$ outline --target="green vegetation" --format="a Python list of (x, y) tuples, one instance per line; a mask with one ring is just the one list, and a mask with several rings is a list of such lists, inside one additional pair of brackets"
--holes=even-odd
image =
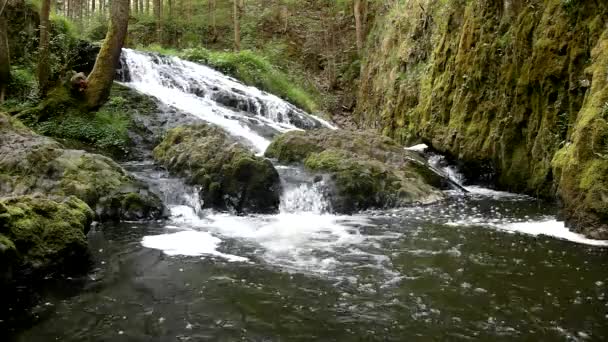
[(130, 141), (128, 135), (128, 131), (130, 119), (127, 113), (122, 112), (124, 104), (126, 100), (121, 97), (112, 97), (105, 106), (96, 112), (88, 114), (84, 114), (80, 111), (68, 111), (65, 115), (53, 116), (47, 120), (34, 124), (35, 130), (41, 134), (58, 138), (74, 140), (84, 143), (90, 144), (94, 147), (102, 151), (107, 151), (113, 155), (120, 155), (128, 152)]
[(431, 202), (441, 199), (443, 195), (437, 190), (446, 186), (444, 180), (429, 169), (425, 161), (415, 154), (406, 152), (391, 139), (372, 132), (359, 132), (324, 130), (303, 132), (289, 132), (277, 137), (265, 152), (266, 157), (275, 158), (280, 162), (289, 164), (301, 163), (311, 172), (319, 174), (329, 174), (337, 192), (333, 199), (332, 207), (337, 211), (349, 213), (370, 208), (381, 208)]
[(171, 172), (186, 177), (190, 183), (201, 186), (202, 206), (206, 208), (215, 208), (221, 210), (228, 210), (240, 213), (270, 213), (278, 210), (280, 192), (281, 188), (279, 176), (271, 162), (263, 158), (256, 156), (246, 148), (238, 143), (219, 128), (201, 124), (197, 125), (180, 127), (170, 130), (165, 138), (154, 150), (154, 156), (156, 160), (167, 167)]

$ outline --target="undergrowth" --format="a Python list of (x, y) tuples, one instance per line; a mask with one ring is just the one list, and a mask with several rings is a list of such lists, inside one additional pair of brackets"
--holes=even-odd
[(41, 134), (57, 138), (66, 139), (92, 145), (95, 148), (107, 151), (113, 154), (120, 153), (127, 153), (130, 141), (128, 135), (128, 130), (130, 122), (128, 115), (120, 110), (127, 100), (122, 97), (112, 97), (106, 105), (97, 112), (86, 115), (76, 111), (70, 111), (64, 115), (52, 117), (45, 121), (37, 123), (34, 127), (37, 132)]

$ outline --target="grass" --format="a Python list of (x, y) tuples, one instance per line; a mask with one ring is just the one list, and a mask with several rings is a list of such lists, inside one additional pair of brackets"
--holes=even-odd
[(192, 48), (179, 51), (174, 49), (164, 48), (157, 44), (153, 44), (143, 48), (139, 46), (140, 50), (175, 56), (194, 62), (204, 64), (233, 77), (248, 85), (256, 87), (278, 96), (311, 113), (319, 112), (319, 105), (316, 101), (312, 91), (306, 89), (298, 84), (284, 72), (272, 64), (268, 59), (253, 51), (249, 50), (234, 52), (213, 51), (202, 48)]

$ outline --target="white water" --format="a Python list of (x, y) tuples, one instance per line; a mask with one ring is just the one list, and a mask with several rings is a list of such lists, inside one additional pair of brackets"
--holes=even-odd
[[(378, 239), (395, 239), (394, 232), (384, 236), (380, 228), (372, 225), (370, 216), (342, 216), (329, 214), (330, 207), (323, 194), (322, 183), (303, 182), (285, 187), (278, 215), (261, 215), (239, 216), (200, 211), (196, 188), (186, 193), (175, 203), (169, 203), (172, 214), (167, 234), (145, 237), (142, 242), (144, 246), (161, 250), (169, 255), (210, 256), (233, 262), (251, 261), (250, 255), (242, 256), (221, 252), (224, 242), (236, 240), (238, 244), (253, 247), (255, 256), (270, 264), (280, 266), (285, 269), (326, 274), (334, 272), (340, 263), (348, 263), (348, 258), (366, 258), (375, 267), (394, 279), (401, 276), (390, 269), (390, 261), (386, 256), (376, 253)], [(312, 117), (274, 96), (244, 85), (209, 68), (172, 57), (160, 57), (125, 49), (124, 54), (131, 78), (126, 85), (149, 95), (155, 96), (162, 102), (223, 128), (232, 135), (243, 138), (256, 153), (263, 153), (273, 135), (293, 129), (334, 126), (317, 118)], [(475, 216), (463, 216), (461, 220), (444, 222), (445, 226), (483, 226), (489, 228), (532, 235), (547, 235), (579, 243), (608, 246), (608, 243), (594, 241), (570, 232), (560, 223), (549, 217), (541, 222), (515, 222), (508, 220), (488, 220)], [(528, 197), (476, 187), (466, 187), (473, 195), (498, 199)], [(436, 156), (431, 162), (455, 182), (462, 184), (464, 179), (453, 166), (446, 165)], [(237, 104), (228, 106), (216, 101), (218, 95), (238, 99)], [(367, 228), (380, 229), (380, 234), (363, 234), (361, 230)], [(416, 146), (414, 150), (424, 150), (423, 146)]]
[(221, 127), (234, 136), (242, 138), (258, 153), (263, 153), (270, 143), (271, 137), (278, 133), (305, 128), (324, 127), (335, 129), (333, 125), (322, 119), (309, 115), (276, 96), (264, 92), (254, 87), (247, 86), (208, 67), (173, 57), (163, 57), (123, 48), (123, 58), (130, 76), (126, 85), (143, 93), (157, 98), (163, 103), (193, 115), (207, 122)]
[[(548, 216), (541, 220), (518, 222), (520, 221), (498, 220), (485, 220), (479, 217), (474, 216), (472, 217), (464, 217), (460, 220), (447, 222), (446, 225), (457, 226), (484, 226), (512, 233), (519, 233), (534, 236), (548, 236), (581, 244), (596, 246), (608, 246), (608, 241), (588, 239), (584, 235), (575, 233), (569, 230), (563, 221), (559, 221), (554, 217)], [(436, 155), (431, 155), (428, 162), (435, 168), (440, 170), (453, 181), (461, 185), (473, 196), (487, 197), (497, 200), (503, 199), (516, 200), (531, 200), (529, 196), (490, 189), (478, 186), (464, 186), (465, 178), (458, 170), (455, 166), (447, 164), (442, 156)]]

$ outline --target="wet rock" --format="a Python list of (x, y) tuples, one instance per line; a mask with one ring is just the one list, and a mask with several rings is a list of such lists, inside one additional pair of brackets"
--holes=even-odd
[(171, 130), (161, 144), (154, 149), (154, 158), (174, 173), (186, 177), (190, 183), (201, 186), (202, 207), (207, 208), (212, 208), (240, 213), (272, 213), (278, 211), (280, 193), (281, 189), (279, 175), (269, 160), (256, 156), (225, 133), (221, 129), (204, 124), (199, 124), (175, 128)]
[(87, 204), (72, 195), (62, 200), (55, 200), (44, 197), (34, 196), (18, 196), (5, 198), (0, 197), (0, 284), (5, 284), (22, 273), (37, 274), (53, 271), (68, 273), (81, 270), (88, 265), (88, 252), (86, 234), (94, 217), (94, 213)]
[(288, 132), (276, 138), (266, 151), (266, 157), (276, 158), (280, 163), (303, 163), (306, 169), (317, 174), (317, 178), (324, 174), (329, 175), (333, 188), (329, 197), (335, 211), (349, 213), (365, 209), (394, 207), (419, 203), (426, 204), (442, 199), (444, 195), (440, 190), (447, 187), (448, 182), (443, 180), (443, 176), (436, 174), (418, 154), (406, 151), (391, 139), (372, 132), (361, 132), (322, 130)]
[(64, 149), (62, 145), (49, 138), (37, 135), (17, 120), (0, 113), (0, 196), (18, 196), (41, 193), (54, 198), (63, 198), (67, 196), (74, 196), (85, 202), (99, 214), (99, 219), (125, 220), (162, 218), (165, 209), (158, 197), (149, 191), (146, 185), (133, 178), (123, 168), (107, 157), (78, 150)]

